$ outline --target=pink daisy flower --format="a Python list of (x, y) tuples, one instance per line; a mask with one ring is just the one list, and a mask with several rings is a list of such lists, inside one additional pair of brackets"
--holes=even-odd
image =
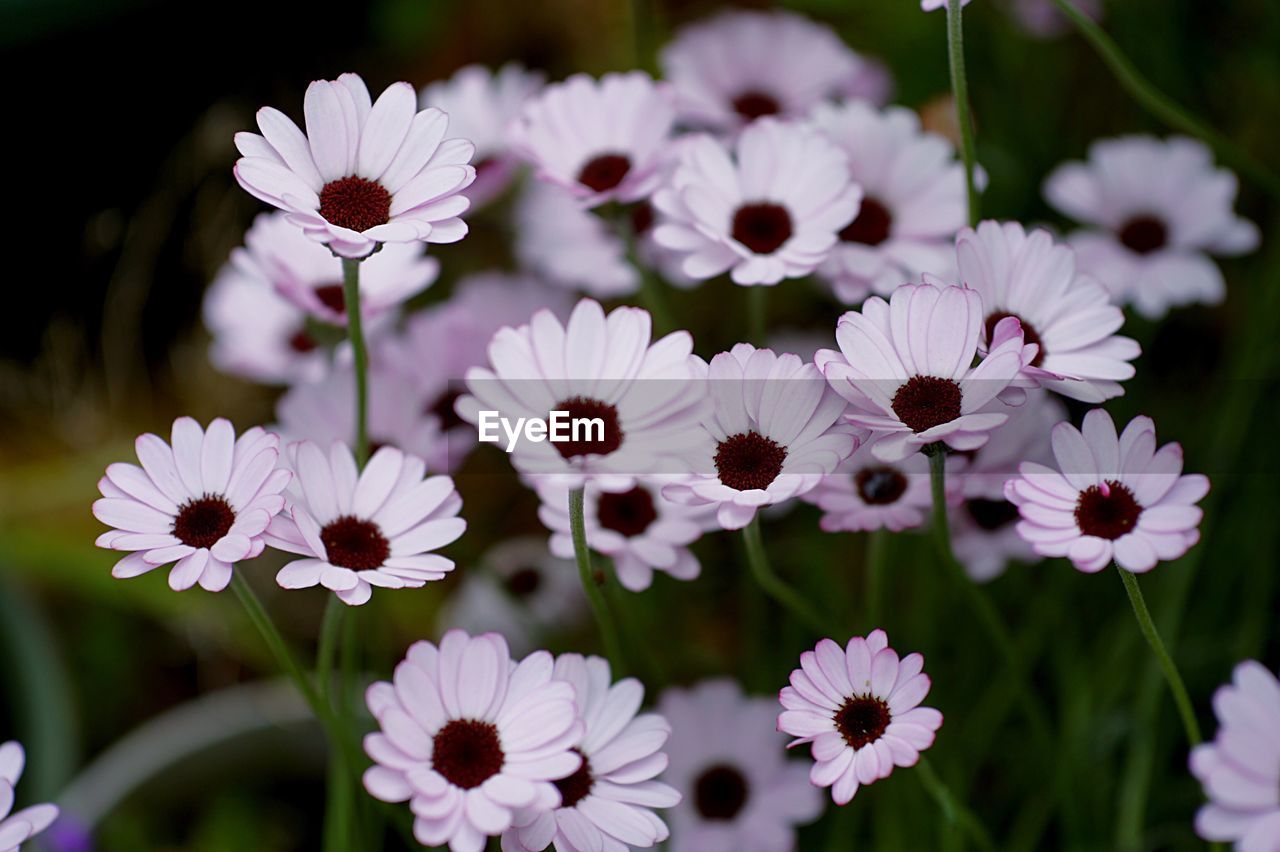
[(932, 503), (928, 460), (918, 452), (896, 462), (882, 462), (873, 452), (872, 443), (864, 443), (833, 473), (823, 477), (815, 487), (800, 498), (822, 510), (821, 529), (828, 532), (850, 532), (869, 531), (883, 528), (895, 532), (920, 526), (930, 511)]
[(557, 185), (533, 180), (524, 186), (517, 201), (514, 214), (516, 222), (514, 252), (521, 265), (550, 283), (563, 288), (582, 292), (596, 298), (605, 299), (627, 296), (636, 292), (639, 286), (639, 275), (628, 259), (625, 243), (604, 219), (581, 206), (572, 194)]
[(550, 811), (561, 803), (561, 794), (553, 782), (573, 775), (582, 765), (582, 756), (572, 748), (581, 742), (586, 727), (577, 710), (573, 685), (555, 678), (552, 655), (540, 650), (517, 663), (511, 660), (505, 639), (493, 633), (472, 637), (460, 630), (450, 630), (437, 645), (423, 641), (413, 644), (396, 668), (392, 682), (376, 682), (367, 691), (367, 704), (381, 730), (365, 737), (364, 748), (375, 764), (364, 773), (364, 786), (373, 797), (386, 802), (409, 802), (414, 815), (414, 836), (425, 846), (447, 845), (452, 852), (481, 852), (488, 836), (497, 836), (511, 828), (516, 812), (527, 807)]
[(777, 721), (778, 730), (796, 737), (791, 746), (810, 742), (814, 762), (809, 779), (817, 787), (832, 787), (832, 800), (839, 805), (848, 804), (860, 786), (888, 777), (896, 766), (911, 767), (919, 760), (919, 752), (931, 746), (944, 717), (936, 709), (919, 706), (931, 687), (930, 678), (922, 673), (923, 657), (915, 652), (901, 659), (888, 645), (886, 632), (876, 629), (865, 638), (854, 636), (843, 650), (832, 640), (823, 638), (813, 650), (801, 654), (801, 668), (791, 671), (790, 686), (781, 689), (780, 700), (784, 708)]
[(883, 461), (896, 461), (939, 441), (960, 452), (984, 445), (990, 431), (1003, 423), (1008, 415), (983, 408), (1008, 388), (1035, 350), (1025, 349), (1016, 318), (1007, 318), (999, 323), (985, 359), (973, 367), (984, 316), (981, 295), (968, 287), (947, 285), (926, 275), (924, 284), (904, 285), (895, 290), (889, 302), (877, 296), (867, 300), (859, 311), (848, 311), (839, 320), (835, 336), (840, 351), (821, 350), (814, 360), (836, 391), (851, 403), (848, 421), (885, 436), (876, 441), (873, 453)]
[(293, 589), (324, 585), (348, 605), (362, 605), (370, 599), (373, 585), (385, 588), (419, 588), (453, 570), (454, 561), (431, 552), (460, 538), (467, 523), (457, 516), (463, 503), (448, 476), (426, 477), (423, 460), (386, 445), (373, 454), (363, 471), (357, 469), (351, 450), (342, 442), (333, 442), (327, 455), (315, 442), (307, 441), (289, 446), (290, 463), (297, 475), (289, 494), (290, 510), (275, 517), (266, 535), (271, 546), (306, 557), (286, 564), (276, 576), (280, 587)]
[(1225, 297), (1223, 275), (1209, 255), (1234, 256), (1254, 251), (1260, 241), (1257, 226), (1232, 212), (1238, 184), (1233, 173), (1214, 167), (1210, 150), (1201, 142), (1179, 136), (1163, 140), (1147, 136), (1129, 136), (1096, 142), (1090, 147), (1088, 162), (1071, 162), (1058, 167), (1045, 182), (1044, 196), (1057, 209), (1088, 226), (1067, 238), (1077, 252), (1081, 271), (1098, 278), (1119, 304), (1131, 304), (1143, 316), (1157, 320), (1171, 308), (1195, 303), (1216, 304)]
[(729, 271), (733, 282), (743, 285), (775, 285), (784, 279), (806, 276), (827, 258), (837, 240), (837, 233), (855, 218), (863, 194), (850, 177), (847, 157), (835, 144), (811, 127), (762, 118), (741, 132), (731, 150), (707, 134), (690, 137), (679, 146), (671, 177), (652, 199), (662, 218), (652, 234), (658, 245), (685, 255), (682, 270), (693, 279), (708, 279)]
[[(642, 591), (651, 585), (654, 571), (662, 571), (680, 580), (692, 580), (700, 574), (700, 562), (688, 547), (714, 524), (713, 511), (708, 507), (687, 506), (665, 498), (661, 491), (662, 477), (638, 478), (630, 487), (608, 488), (592, 483), (585, 488), (584, 517), (588, 547), (612, 559), (620, 584), (632, 591)], [(569, 487), (555, 481), (543, 481), (536, 486), (541, 503), (538, 513), (543, 524), (551, 530), (550, 549), (558, 557), (573, 558), (574, 554), (568, 510)]]
[(847, 304), (859, 304), (870, 292), (887, 297), (900, 284), (919, 279), (923, 272), (951, 279), (955, 265), (954, 236), (968, 221), (963, 167), (956, 159), (953, 145), (942, 136), (922, 131), (918, 114), (899, 106), (878, 110), (865, 102), (852, 102), (840, 105), (821, 105), (815, 109), (811, 121), (847, 153), (851, 178), (863, 188), (863, 198), (856, 218), (838, 232), (839, 239), (818, 274), (831, 284), (836, 296)]
[(664, 779), (682, 793), (682, 801), (669, 813), (672, 835), (669, 845), (671, 852), (790, 852), (797, 848), (796, 827), (814, 821), (823, 810), (822, 794), (809, 782), (807, 766), (787, 759), (784, 743), (775, 730), (776, 702), (768, 697), (746, 697), (737, 683), (727, 679), (705, 680), (687, 689), (668, 689), (662, 696), (658, 710), (673, 726), (669, 747), (670, 760)]
[(448, 243), (462, 239), (468, 229), (459, 217), (470, 204), (462, 192), (476, 177), (470, 162), (473, 144), (461, 139), (444, 140), (449, 117), (437, 109), (416, 110), (417, 97), (411, 85), (401, 82), (388, 87), (374, 104), (360, 76), (345, 73), (335, 81), (313, 81), (304, 98), (305, 133), (281, 111), (265, 106), (256, 115), (262, 135), (246, 132), (236, 133), (236, 144), (242, 156), (233, 169), (238, 182), (248, 193), (286, 212), (288, 220), (344, 258), (365, 258), (383, 243), (420, 242)]
[(667, 756), (661, 749), (671, 731), (667, 721), (657, 714), (637, 715), (644, 696), (644, 686), (632, 677), (613, 683), (607, 660), (565, 653), (555, 660), (554, 679), (573, 686), (578, 712), (586, 728), (574, 750), (583, 760), (575, 773), (554, 782), (560, 794), (559, 807), (523, 809), (503, 837), (503, 852), (539, 852), (553, 844), (558, 852), (622, 852), (635, 848), (650, 848), (668, 838), (668, 828), (652, 809), (673, 807), (681, 800), (679, 792), (654, 778), (667, 767)]
[(1042, 557), (1017, 533), (1016, 522), (1019, 518), (1017, 507), (1005, 500), (990, 500), (982, 498), (970, 498), (949, 516), (952, 551), (970, 579), (979, 582), (988, 582), (1003, 574), (1011, 562), (1030, 564), (1038, 563)]
[(1257, 661), (1247, 660), (1234, 667), (1233, 682), (1218, 688), (1212, 701), (1220, 727), (1213, 741), (1196, 746), (1190, 754), (1190, 771), (1202, 784), (1209, 801), (1197, 814), (1195, 824), (1197, 834), (1209, 841), (1232, 842), (1240, 852), (1276, 852), (1280, 847), (1280, 683), (1272, 672)]
[(662, 491), (667, 498), (691, 506), (716, 506), (716, 519), (725, 530), (746, 527), (760, 508), (784, 502), (811, 490), (857, 448), (859, 440), (853, 429), (840, 422), (846, 403), (831, 390), (815, 367), (790, 354), (776, 355), (773, 351), (741, 343), (712, 359), (708, 376), (714, 408), (703, 422), (704, 439), (693, 459), (695, 477), (669, 484)]
[(11, 813), (15, 798), (15, 788), (24, 768), (25, 756), (22, 746), (14, 740), (0, 745), (0, 851), (17, 852), (21, 844), (47, 829), (59, 816), (59, 808), (52, 804), (39, 804)]
[(528, 70), (516, 63), (508, 63), (495, 71), (480, 65), (468, 65), (458, 70), (447, 80), (428, 85), (420, 93), (419, 104), (423, 109), (437, 108), (450, 117), (445, 139), (465, 139), (475, 146), (473, 161), (476, 172), (475, 182), (464, 190), (473, 207), (479, 207), (493, 200), (509, 187), (517, 173), (518, 161), (509, 148), (507, 134), (510, 123), (517, 117), (527, 101), (543, 87), (545, 77), (539, 72)]
[(1155, 427), (1150, 417), (1134, 417), (1119, 437), (1110, 415), (1100, 408), (1086, 414), (1080, 431), (1065, 421), (1052, 429), (1052, 446), (1057, 468), (1026, 461), (1020, 467), (1020, 476), (1006, 483), (1005, 497), (1018, 506), (1022, 518), (1016, 529), (1043, 556), (1067, 556), (1079, 571), (1098, 572), (1114, 559), (1121, 568), (1137, 573), (1148, 571), (1159, 561), (1178, 558), (1198, 541), (1202, 510), (1195, 505), (1209, 490), (1209, 479), (1201, 474), (1181, 475), (1184, 454), (1176, 442), (1156, 449)]
[(814, 105), (833, 97), (857, 94), (882, 100), (890, 87), (882, 66), (866, 61), (844, 44), (831, 29), (792, 12), (728, 11), (682, 28), (671, 43), (664, 48), (660, 57), (665, 76), (675, 88), (680, 116), (692, 125), (730, 132), (763, 116), (799, 119), (805, 117)]
[[(1011, 0), (1008, 4), (1011, 15), (1024, 32), (1036, 38), (1046, 39), (1065, 35), (1074, 29), (1072, 22), (1061, 11), (1052, 0)], [(1081, 12), (1094, 21), (1101, 20), (1103, 13), (1102, 3), (1098, 0), (1074, 0), (1074, 4)]]
[(114, 528), (96, 539), (99, 547), (132, 552), (114, 565), (112, 576), (129, 579), (176, 562), (168, 577), (171, 589), (186, 590), (197, 584), (209, 591), (222, 591), (230, 582), (234, 563), (258, 556), (265, 547), (264, 530), (286, 503), (281, 493), (292, 478), (289, 471), (277, 468), (279, 437), (255, 426), (237, 438), (230, 422), (218, 417), (205, 430), (191, 417), (180, 417), (173, 424), (170, 444), (150, 432), (139, 437), (134, 444), (141, 466), (113, 462), (97, 485), (103, 496), (92, 505), (95, 518)]
[(610, 201), (632, 202), (650, 194), (656, 185), (675, 119), (671, 93), (665, 83), (657, 83), (642, 71), (607, 74), (597, 80), (585, 74), (575, 74), (563, 82), (547, 86), (540, 94), (528, 101), (508, 132), (512, 147), (536, 168), (537, 177), (562, 187), (588, 208)]

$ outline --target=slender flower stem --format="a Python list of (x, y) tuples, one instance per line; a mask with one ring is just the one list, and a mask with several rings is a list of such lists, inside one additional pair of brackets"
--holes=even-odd
[(626, 670), (619, 632), (601, 588), (601, 582), (592, 567), (590, 550), (586, 541), (584, 511), (585, 489), (581, 487), (570, 490), (568, 499), (571, 533), (576, 561), (581, 581), (591, 605), (603, 643), (615, 677), (620, 677)]
[(879, 626), (884, 585), (889, 537), (887, 530), (880, 528), (870, 532), (867, 538), (866, 569), (866, 612), (867, 622), (865, 626), (870, 630)]
[(316, 680), (318, 689), (322, 692), (328, 691), (332, 674), (342, 619), (346, 606), (334, 595), (330, 595), (323, 617), (316, 659)]
[(796, 590), (776, 575), (769, 562), (763, 543), (758, 516), (742, 529), (749, 567), (757, 582), (766, 593), (795, 615), (812, 630), (822, 635), (841, 639), (839, 630), (833, 631), (819, 611)]
[(639, 293), (641, 304), (650, 312), (656, 334), (664, 335), (676, 329), (675, 319), (667, 298), (667, 286), (639, 256), (637, 236), (626, 208), (618, 206), (611, 216), (615, 231), (624, 244), (628, 261), (637, 273), (639, 281)]
[(353, 350), (356, 385), (356, 430), (354, 451), (357, 464), (362, 468), (368, 456), (369, 444), (367, 423), (368, 397), (368, 376), (367, 355), (362, 326), (359, 292), (359, 274), (360, 260), (344, 258), (342, 262), (343, 274), (344, 303), (348, 321), (348, 336)]
[(990, 852), (995, 852), (996, 846), (980, 820), (965, 806), (956, 800), (950, 790), (937, 774), (928, 760), (922, 756), (914, 769), (926, 791), (937, 803), (947, 822), (956, 824), (968, 837), (972, 843), (981, 849)]
[(949, 67), (952, 91), (960, 134), (961, 152), (966, 178), (968, 221), (971, 226), (976, 226), (980, 217), (980, 205), (975, 176), (976, 161), (974, 128), (969, 100), (963, 45), (962, 0), (948, 0), (947, 11), (947, 32)]
[(1202, 736), (1193, 706), (1182, 678), (1173, 660), (1167, 651), (1149, 611), (1136, 577), (1116, 564), (1116, 568), (1119, 573), (1130, 601), (1141, 632), (1157, 658), (1171, 691), (1190, 745), (1195, 746), (1202, 742)]
[(768, 288), (762, 285), (746, 286), (748, 302), (748, 327), (749, 339), (755, 345), (762, 348), (765, 344), (767, 321), (767, 306)]

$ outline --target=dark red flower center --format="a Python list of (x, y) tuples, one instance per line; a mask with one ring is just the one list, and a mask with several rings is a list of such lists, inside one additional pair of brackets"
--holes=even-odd
[(328, 183), (321, 189), (319, 214), (329, 223), (359, 232), (387, 223), (390, 218), (391, 194), (379, 183), (355, 176), (348, 176)]
[(737, 768), (724, 764), (719, 764), (709, 768), (699, 775), (694, 784), (694, 801), (699, 814), (705, 819), (711, 821), (730, 821), (740, 812), (747, 802), (749, 791), (746, 777)]
[(342, 283), (331, 283), (317, 286), (312, 290), (317, 299), (328, 308), (336, 313), (345, 313), (345, 295)]
[(644, 234), (653, 226), (655, 219), (654, 207), (646, 200), (642, 200), (632, 205), (630, 212), (631, 229), (633, 234), (638, 236)]
[(455, 404), (462, 395), (461, 390), (450, 388), (445, 391), (425, 408), (425, 413), (437, 417), (440, 421), (442, 430), (447, 431), (464, 423), (455, 410)]
[(321, 529), (320, 538), (325, 547), (329, 563), (333, 565), (354, 570), (371, 570), (380, 567), (390, 555), (390, 544), (376, 523), (346, 515), (332, 520)]
[(787, 455), (786, 449), (774, 441), (754, 431), (729, 436), (718, 444), (714, 459), (719, 479), (724, 485), (741, 491), (767, 488), (776, 478), (780, 472)]
[(988, 343), (994, 339), (995, 328), (1000, 321), (1008, 317), (1013, 317), (1019, 320), (1023, 334), (1024, 344), (1035, 344), (1039, 346), (1038, 352), (1031, 364), (1038, 367), (1043, 363), (1046, 353), (1041, 337), (1033, 326), (1019, 315), (1010, 312), (996, 311), (989, 315), (985, 321), (985, 332)]
[(777, 100), (772, 96), (759, 90), (748, 90), (735, 97), (732, 102), (734, 110), (746, 121), (750, 122), (763, 116), (774, 115), (780, 112), (780, 106)]
[(980, 498), (969, 499), (965, 504), (965, 508), (971, 518), (978, 527), (989, 532), (995, 531), (1019, 519), (1019, 509), (1011, 502), (1004, 500), (995, 500)]
[(1118, 229), (1117, 236), (1121, 243), (1136, 254), (1145, 255), (1160, 249), (1166, 245), (1168, 236), (1166, 224), (1158, 217), (1148, 214), (1140, 214), (1130, 218)]
[(862, 469), (855, 474), (854, 482), (859, 495), (866, 504), (873, 505), (889, 505), (899, 500), (906, 490), (908, 483), (906, 477), (897, 469), (885, 466)]
[(793, 228), (790, 215), (786, 208), (777, 204), (761, 202), (742, 206), (734, 214), (731, 233), (733, 238), (753, 252), (760, 254), (768, 254), (779, 248), (792, 236)]
[(892, 220), (891, 212), (876, 198), (869, 196), (863, 198), (857, 217), (839, 233), (840, 241), (858, 243), (874, 246), (883, 243), (890, 235)]
[(847, 699), (833, 717), (838, 731), (849, 746), (856, 749), (876, 741), (883, 735), (891, 720), (891, 715), (885, 700), (872, 696), (855, 696)]
[(432, 747), (432, 767), (450, 783), (462, 789), (473, 789), (502, 770), (505, 760), (496, 726), (491, 723), (474, 720), (451, 720), (434, 735)]
[(1128, 487), (1113, 480), (1107, 480), (1101, 485), (1092, 486), (1080, 493), (1074, 513), (1077, 526), (1083, 534), (1111, 540), (1117, 539), (1133, 530), (1143, 510)]
[(524, 567), (511, 574), (506, 580), (504, 585), (508, 593), (516, 598), (527, 598), (539, 589), (542, 581), (541, 573), (537, 569), (530, 567)]
[(578, 182), (597, 192), (603, 192), (613, 188), (622, 182), (631, 168), (631, 164), (627, 156), (613, 153), (598, 155), (583, 165), (578, 175)]
[(211, 547), (229, 532), (235, 520), (235, 512), (222, 495), (206, 494), (182, 505), (173, 521), (172, 534), (184, 544), (197, 548), (206, 548)]
[(497, 164), (497, 160), (493, 156), (485, 157), (477, 161), (472, 164), (475, 169), (477, 177), (491, 170)]
[(588, 758), (578, 748), (571, 749), (582, 757), (582, 764), (571, 776), (552, 782), (560, 792), (562, 799), (561, 808), (571, 808), (589, 795), (594, 785), (594, 780)]
[(615, 406), (593, 398), (575, 396), (558, 403), (554, 410), (567, 412), (569, 419), (568, 427), (571, 440), (554, 442), (553, 445), (564, 459), (591, 454), (604, 455), (614, 452), (621, 446), (624, 436)]
[(318, 344), (305, 328), (301, 328), (290, 337), (288, 343), (289, 347), (294, 351), (300, 354), (306, 354), (315, 350), (318, 346)]
[(601, 492), (597, 502), (597, 520), (602, 527), (616, 532), (628, 538), (638, 536), (645, 532), (658, 516), (651, 493), (644, 487), (638, 485), (629, 491), (617, 493)]
[(952, 380), (930, 376), (914, 376), (897, 390), (892, 401), (892, 409), (901, 421), (917, 434), (955, 419), (961, 415), (962, 393), (958, 384)]

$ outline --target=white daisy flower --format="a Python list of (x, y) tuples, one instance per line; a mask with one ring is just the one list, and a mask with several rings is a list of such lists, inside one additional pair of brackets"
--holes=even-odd
[(582, 207), (569, 192), (557, 185), (540, 181), (530, 181), (521, 190), (514, 213), (516, 223), (514, 253), (522, 266), (552, 284), (602, 299), (621, 297), (635, 293), (640, 285), (638, 272), (628, 259), (625, 243), (605, 220)]
[(59, 817), (59, 808), (52, 804), (37, 804), (16, 812), (11, 812), (15, 798), (15, 788), (25, 766), (25, 754), (21, 745), (13, 740), (0, 745), (0, 851), (17, 852), (22, 844), (49, 827)]

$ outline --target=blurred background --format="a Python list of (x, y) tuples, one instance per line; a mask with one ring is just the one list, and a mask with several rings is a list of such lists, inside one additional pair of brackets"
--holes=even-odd
[[(72, 783), (94, 825), (59, 822), (47, 849), (295, 851), (318, 848), (323, 787), (323, 745), (231, 596), (170, 592), (161, 571), (127, 583), (110, 579), (114, 555), (92, 545), (101, 528), (88, 511), (105, 464), (130, 457), (138, 432), (166, 432), (175, 415), (228, 416), (240, 427), (273, 421), (274, 391), (215, 372), (199, 312), (204, 289), (261, 207), (232, 180), (233, 132), (252, 128), (255, 109), (272, 103), (297, 116), (307, 81), (357, 70), (375, 92), (397, 79), (423, 86), (468, 63), (522, 62), (557, 77), (655, 65), (656, 51), (678, 25), (716, 11), (720, 3), (635, 0), (276, 2), (232, 6), (129, 0), (0, 0), (0, 68), (7, 83), (1, 215), (8, 247), (0, 313), (0, 739), (22, 739), (30, 760), (19, 802), (57, 799)], [(983, 640), (931, 573), (926, 541), (896, 536), (885, 626), (899, 649), (924, 651), (947, 724), (932, 755), (963, 797), (1010, 849), (1197, 848), (1190, 825), (1201, 792), (1188, 774), (1177, 721), (1130, 618), (1120, 584), (1052, 563), (1012, 570), (990, 589), (1035, 663), (1035, 680), (1061, 733), (1057, 755), (1032, 754), (1006, 695), (976, 706), (968, 699), (994, 668)], [(1209, 731), (1209, 694), (1244, 656), (1280, 664), (1277, 535), (1280, 401), (1276, 380), (1280, 245), (1276, 205), (1244, 179), (1237, 210), (1262, 228), (1261, 251), (1223, 264), (1229, 287), (1225, 305), (1178, 310), (1158, 324), (1131, 317), (1125, 330), (1144, 344), (1138, 378), (1108, 407), (1119, 422), (1145, 412), (1187, 450), (1187, 467), (1215, 480), (1200, 546), (1143, 580), (1158, 618), (1182, 595), (1193, 601), (1179, 624), (1164, 625)], [(983, 215), (1062, 225), (1041, 199), (1040, 181), (1060, 161), (1082, 157), (1091, 139), (1131, 132), (1167, 132), (1129, 99), (1078, 35), (1030, 33), (1010, 0), (977, 0), (966, 14), (968, 68), (981, 160), (991, 178)], [(1256, 157), (1278, 165), (1274, 123), (1280, 112), (1280, 7), (1272, 0), (1120, 0), (1105, 5), (1103, 24), (1151, 79)], [(631, 630), (655, 640), (645, 678), (650, 690), (728, 671), (762, 694), (775, 692), (812, 636), (761, 634), (770, 614), (740, 592), (737, 538), (711, 534), (697, 544), (704, 576), (690, 585), (660, 575), (651, 591), (627, 598)], [(449, 552), (463, 569), (420, 592), (379, 595), (357, 613), (366, 670), (384, 675), (412, 640), (437, 636), (436, 611), (489, 546), (516, 535), (544, 536), (533, 497), (520, 488), (496, 449), (475, 453), (458, 478), (470, 530)], [(951, 134), (943, 14), (923, 15), (914, 0), (812, 0), (783, 4), (833, 26), (855, 50), (885, 62), (895, 81), (894, 101), (921, 110), (928, 127)], [(804, 832), (801, 849), (927, 849), (943, 843), (932, 802), (901, 773)], [(838, 602), (854, 630), (863, 545), (857, 536), (819, 534), (813, 507), (800, 506), (768, 530), (777, 567), (809, 592)], [(442, 300), (463, 273), (513, 266), (504, 202), (475, 215), (466, 241), (436, 249), (443, 275), (418, 302)], [(706, 358), (739, 337), (742, 295), (709, 287), (670, 296)], [(324, 591), (280, 593), (271, 554), (251, 566), (256, 585), (285, 632), (308, 654), (326, 601)], [(770, 299), (774, 326), (829, 335), (842, 308), (817, 288), (789, 282)], [(1060, 772), (1072, 786), (1073, 813), (1052, 810), (1044, 780)], [(595, 648), (590, 628), (546, 638), (552, 650)], [(1135, 725), (1141, 697), (1159, 702), (1156, 728)]]

